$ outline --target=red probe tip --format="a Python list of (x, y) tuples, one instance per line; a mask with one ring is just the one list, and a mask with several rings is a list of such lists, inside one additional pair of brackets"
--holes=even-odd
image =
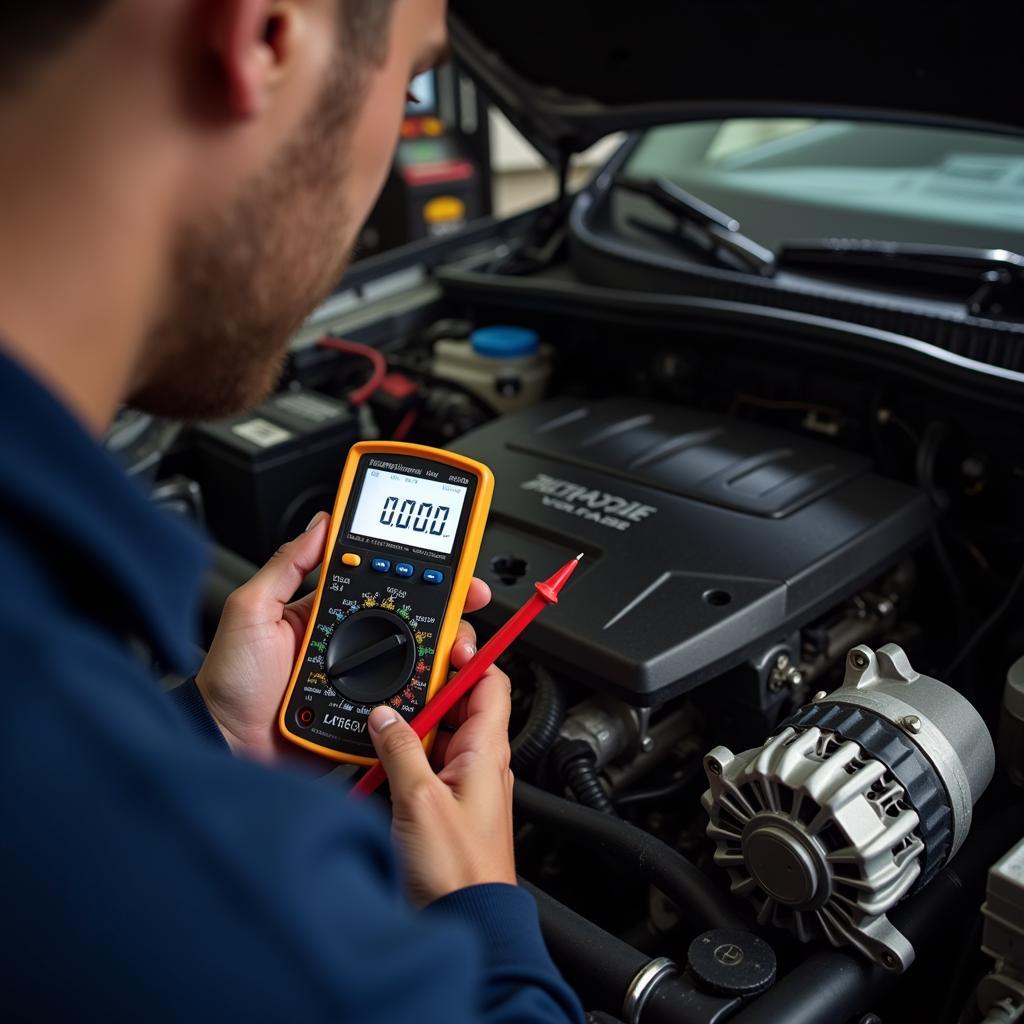
[(554, 573), (548, 580), (534, 584), (536, 591), (549, 603), (557, 603), (559, 593), (579, 564), (583, 555), (582, 551), (577, 557), (571, 560)]

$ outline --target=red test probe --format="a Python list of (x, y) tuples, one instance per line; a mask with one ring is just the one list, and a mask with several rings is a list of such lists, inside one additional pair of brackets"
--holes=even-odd
[[(471, 659), (409, 723), (418, 737), (425, 738), (440, 724), (444, 717), (477, 683), (500, 655), (504, 653), (539, 613), (551, 604), (557, 603), (559, 593), (577, 567), (583, 557), (582, 553), (557, 570), (547, 581), (534, 583), (536, 592), (506, 621)], [(369, 769), (353, 788), (352, 793), (363, 798), (374, 792), (387, 777), (383, 767), (378, 763)]]

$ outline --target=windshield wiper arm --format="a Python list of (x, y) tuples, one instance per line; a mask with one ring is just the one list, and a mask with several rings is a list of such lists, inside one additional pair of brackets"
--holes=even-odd
[[(617, 176), (612, 183), (614, 187), (645, 196), (666, 212), (675, 217), (680, 228), (686, 227), (700, 235), (706, 249), (720, 264), (764, 276), (769, 276), (774, 273), (776, 262), (775, 255), (768, 249), (741, 232), (739, 222), (731, 216), (691, 194), (667, 178), (657, 177), (646, 179)], [(658, 230), (653, 225), (637, 222), (647, 230)]]
[(800, 268), (822, 270), (836, 269), (859, 271), (893, 284), (919, 283), (942, 287), (959, 281), (971, 289), (966, 305), (971, 315), (1024, 315), (1024, 255), (1001, 249), (986, 249), (928, 244), (833, 238), (782, 244), (778, 252), (778, 264), (789, 269)]
[(782, 244), (776, 254), (741, 232), (738, 220), (702, 200), (665, 177), (637, 178), (620, 175), (613, 180), (613, 187), (644, 196), (677, 220), (675, 232), (632, 217), (630, 223), (674, 242), (697, 246), (720, 265), (768, 277), (783, 269), (859, 272), (889, 286), (925, 285), (930, 288), (948, 289), (953, 284), (967, 287), (966, 309), (971, 315), (1024, 318), (1024, 255), (1007, 250), (856, 239), (831, 238)]

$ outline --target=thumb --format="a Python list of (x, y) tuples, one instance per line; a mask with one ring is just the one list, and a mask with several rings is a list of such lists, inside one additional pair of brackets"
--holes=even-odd
[(420, 739), (409, 725), (397, 712), (386, 706), (379, 706), (373, 710), (369, 718), (369, 731), (375, 750), (388, 777), (394, 802), (399, 803), (420, 785), (435, 778)]
[(271, 558), (242, 588), (256, 601), (271, 601), (284, 604), (290, 601), (308, 573), (318, 565), (322, 559), (326, 537), (327, 513), (321, 512), (313, 520), (303, 534), (282, 546)]

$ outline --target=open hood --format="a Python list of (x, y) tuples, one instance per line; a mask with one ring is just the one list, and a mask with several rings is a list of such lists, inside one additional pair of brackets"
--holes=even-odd
[(950, 2), (817, 0), (791, 3), (747, 0), (450, 0), (450, 31), (454, 52), (463, 67), (552, 165), (585, 148), (612, 131), (680, 121), (755, 116), (795, 116), (882, 120), (1024, 134), (1024, 103), (1019, 82), (1024, 66), (1024, 3)]

